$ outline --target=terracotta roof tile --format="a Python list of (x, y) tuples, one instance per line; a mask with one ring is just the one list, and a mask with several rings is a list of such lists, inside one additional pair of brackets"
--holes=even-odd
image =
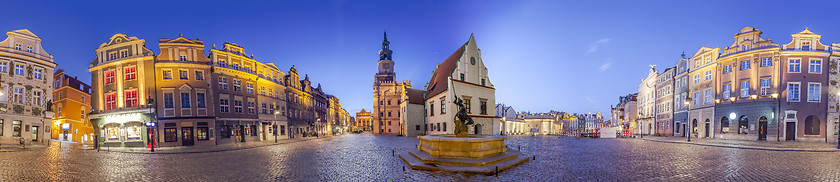
[(464, 44), (443, 62), (444, 63), (439, 64), (432, 77), (427, 91), (426, 99), (430, 98), (447, 90), (448, 88), (448, 84), (447, 79), (452, 73), (456, 67), (456, 62), (462, 56), (465, 49), (466, 44)]

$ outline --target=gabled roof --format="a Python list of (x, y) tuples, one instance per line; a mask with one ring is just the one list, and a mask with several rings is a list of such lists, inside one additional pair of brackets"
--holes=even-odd
[(185, 38), (181, 35), (178, 36), (180, 37), (173, 39), (164, 39), (166, 38), (159, 39), (159, 42), (162, 43), (177, 43), (188, 44), (192, 44), (205, 45), (202, 43), (204, 42), (197, 39), (196, 40), (192, 40)]
[(412, 104), (424, 104), (424, 99), (425, 99), (423, 94), (424, 92), (424, 90), (410, 88), (406, 88), (406, 93), (408, 97), (408, 102)]
[(442, 63), (438, 65), (431, 79), (427, 88), (427, 94), (425, 99), (430, 98), (447, 90), (448, 88), (448, 83), (447, 79), (452, 74), (456, 67), (456, 61), (460, 59), (463, 54), (465, 50), (466, 43), (465, 43), (449, 57)]
[(8, 32), (7, 31), (7, 35), (14, 33), (19, 35), (26, 36), (36, 39), (40, 41), (41, 39), (36, 35), (27, 29), (19, 29), (21, 30), (16, 30)]

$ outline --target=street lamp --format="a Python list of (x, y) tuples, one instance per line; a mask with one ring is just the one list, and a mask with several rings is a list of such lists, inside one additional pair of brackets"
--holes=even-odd
[(277, 115), (281, 114), (280, 113), (280, 111), (276, 110), (275, 109), (274, 116), (275, 120), (274, 122), (273, 129), (273, 133), (275, 137), (275, 143), (277, 143), (278, 132), (277, 129), (278, 129), (277, 124)]
[(691, 130), (692, 126), (691, 127), (692, 122), (690, 116), (690, 111), (692, 98), (690, 96), (686, 96), (685, 101), (684, 100), (686, 107), (687, 105), (687, 112), (689, 116), (689, 122), (688, 120), (689, 126), (687, 129), (689, 130), (688, 133), (688, 142), (690, 142), (691, 134), (692, 134)]
[[(151, 141), (151, 152), (154, 152), (155, 150), (155, 142), (154, 138), (155, 134), (154, 135), (155, 130), (154, 128), (156, 124), (156, 123), (152, 121), (148, 121), (150, 122), (145, 123), (148, 129), (147, 132), (148, 133), (147, 138), (147, 140)], [(152, 131), (148, 131), (148, 130), (150, 130)]]

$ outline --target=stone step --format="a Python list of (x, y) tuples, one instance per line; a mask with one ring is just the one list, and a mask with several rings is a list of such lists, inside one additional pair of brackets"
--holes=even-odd
[(461, 166), (485, 166), (497, 163), (503, 161), (518, 157), (521, 152), (508, 148), (506, 153), (498, 155), (475, 159), (471, 158), (442, 158), (434, 157), (424, 152), (418, 151), (409, 151), (409, 155), (410, 154), (425, 163), (429, 163), (438, 165)]
[[(426, 163), (422, 161), (418, 158), (414, 156), (411, 152), (405, 151), (399, 154), (400, 158), (412, 168), (410, 169), (419, 170), (441, 171), (454, 172), (481, 173), (486, 174), (495, 174), (497, 166), (499, 171), (501, 171), (515, 166), (522, 163), (530, 160), (530, 158), (521, 156), (517, 154), (515, 158), (509, 158), (490, 165), (482, 166), (458, 166), (446, 165), (430, 163)], [(420, 152), (418, 151), (412, 151), (415, 152)]]

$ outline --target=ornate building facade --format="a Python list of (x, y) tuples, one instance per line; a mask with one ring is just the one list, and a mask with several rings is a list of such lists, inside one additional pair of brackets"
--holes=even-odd
[(500, 118), (491, 111), (488, 104), (495, 103), (495, 88), (488, 76), (488, 70), (485, 66), (473, 35), (471, 35), (468, 41), (464, 44), (438, 66), (426, 86), (425, 106), (429, 125), (429, 134), (454, 134), (454, 116), (458, 111), (458, 107), (454, 102), (456, 96), (463, 100), (467, 114), (473, 118), (475, 124), (469, 128), (469, 133), (474, 134), (500, 135)]
[(204, 56), (204, 42), (197, 39), (193, 40), (180, 36), (173, 39), (159, 38), (160, 54), (156, 56), (154, 67), (155, 77), (155, 98), (158, 98), (155, 107), (158, 126), (156, 131), (159, 135), (157, 139), (158, 144), (163, 147), (172, 146), (215, 145), (218, 134), (212, 134), (216, 128), (214, 104), (216, 100), (212, 99), (214, 94), (213, 85), (210, 78), (212, 63), (210, 59)]
[(145, 40), (119, 33), (110, 37), (108, 42), (102, 43), (95, 51), (96, 55), (89, 65), (89, 72), (91, 72), (91, 83), (92, 91), (91, 95), (93, 111), (89, 118), (94, 122), (98, 133), (100, 146), (129, 147), (135, 147), (146, 146), (150, 142), (146, 124), (154, 119), (153, 93), (155, 83), (154, 62), (155, 58), (153, 52), (145, 47)]
[(381, 49), (379, 52), (380, 58), (377, 64), (378, 69), (378, 73), (376, 73), (373, 85), (373, 106), (372, 115), (373, 119), (372, 128), (373, 133), (386, 134), (399, 134), (400, 130), (400, 99), (403, 92), (403, 84), (407, 85), (410, 89), (411, 83), (407, 81), (396, 81), (396, 74), (394, 71), (394, 62), (392, 56), (393, 51), (388, 48), (390, 43), (387, 39), (387, 34), (385, 34)]
[(41, 43), (42, 39), (25, 29), (6, 32), (7, 38), (0, 43), (0, 143), (16, 143), (23, 141), (27, 143), (42, 143), (49, 140), (50, 132), (50, 122), (54, 113), (49, 106), (49, 98), (52, 98), (53, 82), (53, 71), (56, 66), (52, 55), (46, 52)]

